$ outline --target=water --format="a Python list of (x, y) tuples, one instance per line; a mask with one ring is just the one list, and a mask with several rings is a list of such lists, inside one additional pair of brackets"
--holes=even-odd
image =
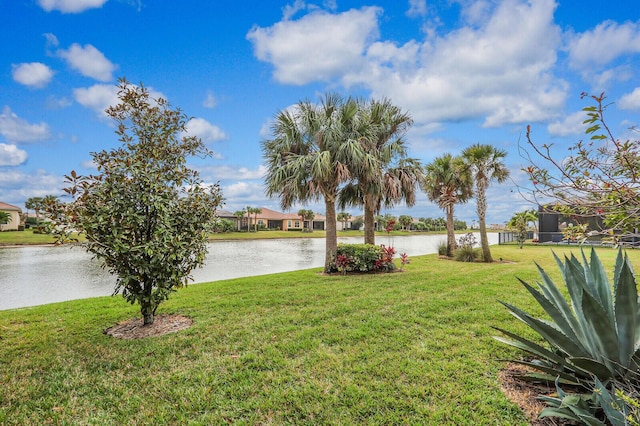
[[(100, 267), (100, 263), (81, 247), (35, 247), (0, 248), (0, 310), (113, 294), (115, 278)], [(297, 238), (291, 239), (218, 241), (209, 243), (205, 266), (192, 272), (195, 283), (321, 267), (324, 263), (325, 240), (321, 238)], [(416, 235), (389, 238), (380, 235), (376, 239), (377, 244), (392, 245), (398, 254), (406, 252), (409, 256), (437, 253), (437, 245), (447, 237), (443, 235)], [(339, 238), (339, 242), (350, 243), (362, 243), (362, 237)], [(489, 234), (489, 242), (494, 245), (498, 240), (498, 234)]]

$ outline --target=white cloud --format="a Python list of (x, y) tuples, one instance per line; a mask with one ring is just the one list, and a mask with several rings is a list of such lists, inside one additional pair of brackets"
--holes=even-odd
[(12, 143), (25, 143), (42, 141), (48, 139), (50, 136), (50, 129), (48, 125), (43, 122), (36, 124), (31, 124), (19, 117), (6, 105), (0, 115), (0, 134), (8, 141)]
[(617, 103), (619, 108), (625, 110), (640, 110), (640, 87), (634, 89), (632, 93), (629, 93), (622, 96)]
[(205, 143), (211, 143), (227, 139), (227, 135), (217, 126), (210, 123), (206, 120), (202, 118), (192, 118), (186, 125), (188, 135), (200, 137)]
[(28, 156), (27, 152), (18, 148), (17, 145), (0, 143), (0, 166), (17, 166), (23, 164), (27, 160)]
[(110, 84), (97, 84), (86, 88), (78, 88), (73, 90), (74, 100), (84, 106), (95, 111), (101, 117), (106, 118), (107, 116), (105, 110), (110, 106), (119, 104), (118, 91), (118, 87)]
[(549, 124), (547, 128), (548, 133), (552, 136), (566, 136), (583, 134), (586, 128), (585, 124), (582, 123), (587, 117), (584, 111), (579, 111), (565, 117), (560, 121), (555, 121)]
[(208, 91), (205, 100), (204, 100), (202, 105), (207, 108), (214, 108), (218, 105), (218, 101), (214, 94), (212, 92)]
[(61, 49), (56, 52), (58, 56), (66, 60), (70, 67), (78, 71), (83, 75), (101, 81), (111, 81), (116, 67), (113, 63), (106, 58), (103, 53), (90, 44), (82, 46), (74, 42), (69, 49), (65, 50)]
[(38, 62), (33, 62), (31, 63), (23, 63), (15, 65), (14, 63), (12, 66), (12, 76), (15, 81), (26, 86), (37, 88), (45, 87), (51, 80), (54, 74), (52, 70), (45, 64)]
[(363, 65), (362, 55), (368, 42), (379, 36), (377, 18), (382, 9), (375, 7), (364, 7), (358, 10), (354, 9), (338, 14), (331, 14), (324, 11), (314, 11), (297, 20), (283, 20), (268, 28), (255, 27), (247, 34), (247, 38), (254, 44), (254, 53), (258, 59), (271, 63), (275, 68), (275, 79), (282, 83), (301, 85), (317, 80), (327, 81), (353, 68), (360, 69)]
[(251, 169), (246, 167), (236, 167), (229, 165), (222, 165), (218, 166), (212, 166), (200, 168), (200, 172), (207, 177), (207, 179), (214, 181), (223, 180), (262, 180), (266, 174), (267, 171), (266, 166), (262, 165), (255, 169)]
[(624, 54), (640, 52), (640, 23), (628, 22), (621, 24), (608, 20), (596, 26), (594, 29), (576, 35), (570, 40), (568, 45), (570, 64), (574, 69), (582, 69), (594, 66), (604, 66)]
[(42, 169), (37, 170), (33, 173), (25, 173), (18, 168), (14, 169), (4, 170), (0, 175), (0, 191), (4, 202), (22, 207), (27, 199), (31, 197), (42, 197), (48, 195), (62, 195), (63, 177), (57, 175), (53, 175)]
[(42, 9), (48, 12), (55, 10), (65, 13), (80, 13), (89, 9), (102, 7), (108, 0), (38, 0), (38, 3)]
[(462, 2), (461, 19), (472, 24), (440, 35), (430, 32), (424, 41), (411, 40), (402, 45), (378, 39), (378, 19), (381, 14), (380, 8), (364, 8), (337, 14), (323, 11), (314, 11), (294, 21), (283, 20), (267, 28), (253, 28), (246, 37), (253, 42), (255, 57), (274, 66), (274, 76), (280, 83), (303, 84), (315, 81), (326, 81), (367, 88), (375, 98), (387, 97), (411, 112), (417, 124), (484, 118), (484, 127), (495, 127), (507, 124), (541, 121), (555, 117), (564, 107), (568, 84), (553, 74), (561, 41), (561, 31), (552, 18), (557, 4), (552, 0), (529, 1), (511, 0), (498, 3), (484, 2)]
[(426, 0), (409, 0), (409, 8), (407, 12), (406, 11), (407, 16), (412, 17), (422, 17), (426, 16), (427, 12), (427, 7)]

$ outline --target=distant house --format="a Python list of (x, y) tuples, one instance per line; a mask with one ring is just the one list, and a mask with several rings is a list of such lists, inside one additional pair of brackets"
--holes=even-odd
[(262, 207), (262, 213), (257, 215), (258, 227), (262, 226), (268, 229), (293, 230), (301, 230), (305, 229), (320, 230), (324, 230), (326, 226), (326, 216), (316, 213), (314, 219), (311, 221), (303, 221), (301, 217), (296, 213), (283, 213)]
[(6, 224), (0, 225), (0, 231), (18, 230), (21, 223), (21, 214), (22, 212), (20, 208), (0, 201), (0, 211), (6, 212), (10, 214), (11, 220)]

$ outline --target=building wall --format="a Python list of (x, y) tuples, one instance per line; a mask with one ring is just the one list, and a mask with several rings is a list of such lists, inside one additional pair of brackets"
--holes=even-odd
[(20, 216), (20, 212), (16, 211), (8, 211), (8, 212), (11, 216), (11, 220), (8, 224), (0, 225), (0, 231), (17, 230), (18, 230), (21, 220)]

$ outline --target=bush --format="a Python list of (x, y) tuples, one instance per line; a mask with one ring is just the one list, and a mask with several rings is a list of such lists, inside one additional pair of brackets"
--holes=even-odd
[(478, 249), (472, 247), (472, 246), (465, 245), (461, 246), (455, 251), (454, 258), (456, 261), (467, 262), (474, 262), (478, 259), (480, 254)]
[(380, 271), (389, 272), (395, 270), (395, 265), (393, 259), (396, 250), (392, 247), (379, 246), (368, 244), (339, 244), (337, 250), (336, 261), (330, 270), (333, 272), (339, 271), (344, 273), (349, 272), (369, 272)]
[(445, 241), (440, 241), (437, 246), (438, 254), (441, 256), (446, 256), (448, 247), (447, 246), (447, 242)]
[[(551, 320), (536, 318), (514, 306), (501, 302), (517, 318), (524, 322), (546, 342), (550, 349), (517, 334), (496, 328), (508, 337), (495, 337), (500, 341), (525, 351), (534, 357), (534, 361), (516, 361), (534, 368), (538, 372), (527, 374), (522, 378), (556, 384), (557, 396), (540, 398), (550, 406), (542, 411), (541, 416), (561, 417), (588, 424), (604, 424), (595, 422), (603, 406), (604, 389), (611, 390), (620, 388), (631, 382), (637, 396), (640, 379), (638, 373), (640, 366), (640, 308), (635, 276), (629, 259), (619, 251), (614, 267), (613, 280), (614, 294), (606, 273), (593, 247), (589, 261), (582, 251), (582, 264), (575, 256), (565, 257), (564, 262), (556, 256), (570, 299), (570, 304), (544, 270), (538, 267), (542, 281), (537, 283), (537, 289), (521, 280), (520, 281), (549, 316)], [(560, 386), (571, 385), (576, 393), (564, 392)]]

